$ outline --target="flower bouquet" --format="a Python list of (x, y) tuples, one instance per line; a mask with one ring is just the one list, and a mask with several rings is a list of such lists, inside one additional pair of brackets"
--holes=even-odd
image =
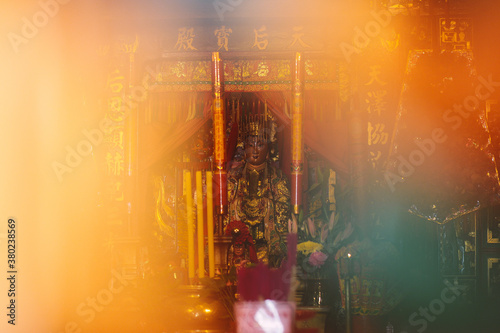
[(339, 214), (332, 212), (328, 220), (319, 218), (309, 217), (304, 220), (301, 224), (299, 234), (301, 238), (297, 247), (297, 274), (302, 284), (303, 293), (301, 299), (302, 306), (308, 306), (320, 307), (332, 305), (334, 297), (335, 283), (334, 283), (336, 268), (335, 255), (338, 249), (350, 241), (350, 237), (353, 232), (353, 228), (351, 222), (340, 221)]
[(297, 247), (297, 261), (299, 272), (304, 278), (327, 278), (335, 273), (335, 255), (338, 249), (348, 243), (353, 232), (353, 227), (350, 221), (340, 221), (340, 214), (333, 212), (327, 220), (319, 218), (307, 217), (301, 224), (299, 235), (299, 243)]

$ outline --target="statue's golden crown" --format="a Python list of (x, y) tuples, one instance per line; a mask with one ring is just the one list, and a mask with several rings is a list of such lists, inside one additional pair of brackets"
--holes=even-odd
[(262, 135), (265, 131), (265, 128), (261, 122), (257, 121), (253, 121), (248, 124), (248, 130), (247, 135), (250, 136), (258, 136)]
[(271, 138), (272, 137), (271, 132), (272, 126), (271, 121), (268, 116), (258, 114), (256, 115), (247, 115), (243, 120), (242, 129), (241, 127), (242, 133), (242, 137), (245, 141), (249, 136), (255, 136), (259, 137), (259, 139), (267, 141), (272, 141)]

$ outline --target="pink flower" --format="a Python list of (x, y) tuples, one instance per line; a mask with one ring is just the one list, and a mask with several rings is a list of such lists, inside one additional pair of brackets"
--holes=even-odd
[(311, 266), (319, 266), (323, 265), (328, 257), (328, 255), (320, 251), (316, 251), (318, 252), (313, 252), (310, 256), (308, 261)]

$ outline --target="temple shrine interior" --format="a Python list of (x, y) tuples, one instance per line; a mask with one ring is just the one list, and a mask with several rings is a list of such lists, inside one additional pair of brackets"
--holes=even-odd
[(495, 333), (500, 331), (500, 92), (500, 3), (486, 0), (187, 0), (105, 1), (32, 0), (0, 5), (3, 18), (1, 107), (3, 147), (1, 216), (6, 225), (0, 231), (6, 278), (0, 285), (4, 311), (0, 332), (81, 333), (119, 332), (170, 333), (287, 333)]

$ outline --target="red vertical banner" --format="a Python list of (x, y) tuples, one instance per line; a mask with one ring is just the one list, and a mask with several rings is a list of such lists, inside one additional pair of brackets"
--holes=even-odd
[(292, 87), (293, 100), (292, 113), (292, 160), (291, 164), (292, 204), (293, 210), (295, 214), (299, 214), (299, 207), (302, 203), (302, 186), (303, 164), (303, 121), (304, 99), (304, 63), (302, 53), (297, 52), (295, 57)]
[(214, 177), (214, 185), (215, 203), (218, 215), (227, 213), (227, 185), (226, 158), (225, 135), (226, 129), (224, 103), (223, 99), (224, 89), (224, 68), (218, 52), (212, 52), (212, 101), (213, 123), (214, 153), (214, 169), (213, 173)]

